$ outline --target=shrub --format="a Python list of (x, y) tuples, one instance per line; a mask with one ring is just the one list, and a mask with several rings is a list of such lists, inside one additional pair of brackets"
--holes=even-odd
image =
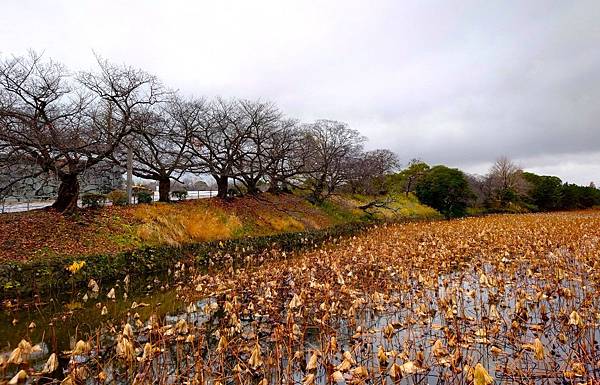
[(123, 190), (114, 190), (107, 194), (107, 198), (111, 201), (113, 205), (119, 206), (123, 206), (128, 204), (128, 199), (127, 192)]
[(100, 207), (105, 204), (106, 198), (103, 194), (93, 193), (86, 193), (81, 195), (82, 206), (85, 207), (96, 208)]
[(137, 199), (138, 203), (152, 203), (153, 201), (153, 197), (151, 192), (147, 191), (139, 191), (137, 194)]
[(464, 175), (460, 170), (450, 168), (443, 166), (435, 166), (428, 171), (426, 175), (421, 178), (416, 186), (416, 195), (421, 202), (430, 206), (437, 210), (447, 218), (460, 217), (466, 215), (467, 203), (473, 194)]
[(132, 189), (133, 194), (137, 199), (137, 203), (152, 203), (153, 201), (153, 191), (149, 189), (144, 186), (133, 186)]
[(172, 191), (171, 194), (172, 197), (177, 199), (178, 200), (184, 200), (187, 198), (188, 192), (184, 190), (179, 190), (181, 191)]

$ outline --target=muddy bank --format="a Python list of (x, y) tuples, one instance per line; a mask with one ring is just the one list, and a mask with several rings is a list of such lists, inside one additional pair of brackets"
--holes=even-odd
[(315, 246), (324, 241), (337, 237), (351, 235), (382, 222), (377, 220), (371, 220), (339, 225), (324, 229), (257, 237), (249, 237), (184, 245), (179, 247), (168, 246), (158, 247), (149, 247), (113, 254), (100, 254), (81, 257), (55, 257), (23, 262), (5, 262), (0, 265), (0, 299), (32, 299), (39, 297), (55, 296), (61, 293), (66, 293), (85, 287), (92, 278), (102, 285), (120, 280), (129, 275), (132, 280), (141, 280), (148, 276), (165, 272), (179, 262), (190, 264), (200, 267), (232, 260), (237, 260), (250, 255), (259, 255), (273, 249), (284, 251), (292, 251)]

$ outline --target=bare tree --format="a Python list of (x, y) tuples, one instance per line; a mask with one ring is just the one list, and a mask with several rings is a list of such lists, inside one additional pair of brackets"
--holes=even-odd
[(238, 101), (219, 99), (208, 104), (207, 113), (198, 122), (193, 135), (191, 149), (201, 162), (195, 171), (208, 173), (214, 178), (217, 186), (217, 197), (224, 198), (228, 197), (229, 182), (238, 176), (237, 167), (242, 163), (241, 159), (243, 155), (244, 148), (251, 133), (252, 126), (245, 120), (245, 116), (241, 116), (241, 112)]
[(287, 119), (283, 119), (279, 121), (280, 128), (272, 134), (270, 139), (271, 143), (267, 149), (265, 154), (269, 160), (266, 169), (267, 176), (269, 183), (269, 190), (276, 193), (289, 191), (290, 187), (294, 186), (293, 179), (304, 172), (308, 161), (309, 151), (306, 150), (306, 133), (300, 128), (295, 120)]
[(359, 155), (351, 159), (347, 163), (347, 183), (352, 193), (378, 194), (384, 190), (385, 176), (398, 167), (399, 163), (398, 158), (396, 154), (386, 149), (379, 149), (357, 154)]
[(247, 136), (241, 147), (241, 153), (236, 157), (235, 168), (237, 172), (234, 178), (240, 181), (244, 186), (248, 194), (255, 194), (259, 192), (258, 186), (259, 182), (264, 181), (267, 174), (277, 160), (271, 156), (275, 150), (274, 146), (278, 145), (276, 137), (289, 128), (282, 120), (282, 113), (272, 104), (254, 101), (241, 100), (236, 103), (239, 111), (238, 118), (234, 124), (239, 126), (239, 132), (247, 131)]
[(479, 175), (475, 174), (465, 174), (465, 178), (466, 178), (470, 188), (474, 195), (472, 203), (476, 206), (483, 206), (489, 203), (492, 193), (492, 188), (491, 179), (486, 176)]
[(358, 131), (349, 128), (345, 123), (329, 120), (319, 120), (304, 127), (307, 133), (306, 146), (309, 161), (306, 167), (305, 182), (311, 193), (310, 199), (315, 202), (321, 202), (330, 195), (344, 182), (346, 177), (345, 173), (348, 161), (362, 152), (362, 145), (365, 139)]
[(508, 158), (504, 156), (497, 159), (487, 175), (490, 192), (490, 199), (493, 200), (502, 207), (518, 198), (519, 195), (526, 194), (529, 188), (528, 182), (524, 179), (522, 169)]
[(130, 142), (134, 157), (133, 168), (133, 174), (138, 177), (158, 181), (159, 185), (159, 201), (166, 202), (170, 201), (171, 180), (179, 181), (182, 175), (191, 170), (196, 161), (190, 149), (190, 144), (198, 122), (205, 112), (203, 100), (186, 101), (174, 95), (166, 102), (158, 105), (156, 110), (146, 115), (145, 120), (139, 122), (134, 131)]
[(141, 71), (127, 67), (115, 66), (98, 58), (99, 71), (95, 73), (84, 73), (74, 76), (59, 63), (42, 59), (41, 55), (31, 52), (28, 56), (8, 58), (0, 62), (0, 171), (9, 174), (8, 182), (0, 189), (8, 189), (20, 180), (46, 174), (54, 174), (60, 181), (57, 198), (52, 207), (59, 211), (68, 212), (76, 209), (79, 190), (78, 176), (85, 170), (105, 160), (131, 131), (133, 124), (161, 94), (162, 88), (155, 78)]
[(260, 182), (265, 181), (278, 159), (273, 156), (276, 151), (275, 147), (278, 143), (279, 138), (289, 127), (278, 108), (272, 104), (258, 101), (217, 99), (208, 105), (205, 116), (199, 120), (192, 136), (191, 149), (199, 161), (198, 171), (210, 174), (215, 180), (217, 187), (217, 196), (223, 198), (227, 197), (230, 181), (237, 181), (243, 184), (249, 194), (259, 193), (258, 186)]

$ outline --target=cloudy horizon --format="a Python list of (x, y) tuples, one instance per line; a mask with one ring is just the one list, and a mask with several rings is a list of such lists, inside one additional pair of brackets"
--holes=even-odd
[(124, 63), (144, 69), (186, 95), (258, 98), (276, 103), (287, 115), (306, 121), (325, 118), (344, 121), (370, 138), (366, 148), (388, 148), (397, 153), (403, 163), (417, 157), (431, 164), (446, 164), (473, 173), (485, 173), (495, 158), (506, 155), (528, 170), (585, 185), (600, 182), (600, 109), (595, 105), (600, 98), (600, 22), (600, 3), (596, 1), (513, 1), (493, 2), (373, 1), (231, 1), (187, 3), (183, 1), (62, 1), (50, 2), (5, 0), (0, 17), (0, 55), (23, 55), (31, 48), (78, 71), (93, 68), (94, 52), (113, 62)]

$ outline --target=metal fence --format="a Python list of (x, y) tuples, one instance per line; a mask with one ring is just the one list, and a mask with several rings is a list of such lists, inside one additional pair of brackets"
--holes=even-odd
[(51, 205), (54, 201), (55, 197), (46, 196), (26, 197), (19, 197), (11, 196), (0, 199), (0, 213), (18, 212), (25, 211), (47, 207)]
[[(55, 196), (46, 196), (26, 197), (10, 196), (8, 197), (0, 198), (0, 213), (20, 212), (43, 208), (46, 207), (51, 206), (56, 198)], [(188, 200), (210, 198), (216, 195), (216, 191), (209, 190), (207, 191), (188, 191), (185, 199)], [(153, 195), (153, 201), (159, 201), (159, 195), (156, 190)], [(112, 205), (108, 200), (105, 205)], [(81, 207), (81, 201), (77, 204)]]

